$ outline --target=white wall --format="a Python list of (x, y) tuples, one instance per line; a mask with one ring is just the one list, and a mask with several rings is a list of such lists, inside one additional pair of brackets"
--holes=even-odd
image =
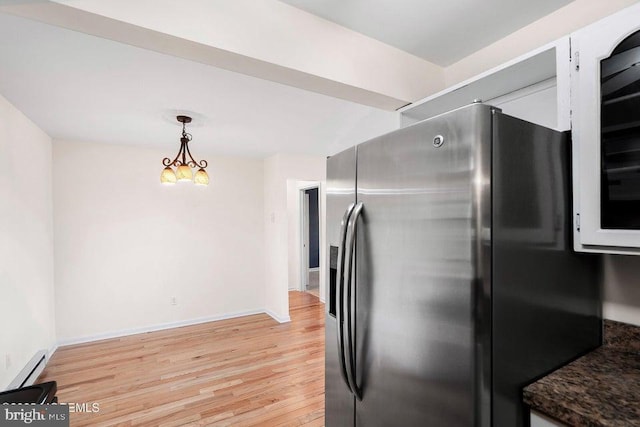
[(548, 80), (491, 100), (485, 101), (489, 104), (501, 108), (503, 113), (547, 127), (557, 129), (558, 125), (558, 110), (557, 101), (558, 91), (555, 79)]
[[(159, 181), (162, 158), (169, 154), (165, 151), (103, 144), (54, 141), (54, 193), (57, 332), (62, 343), (93, 336), (115, 334), (129, 330), (179, 322), (262, 310), (264, 306), (263, 270), (264, 266), (263, 177), (262, 160), (202, 156), (208, 160), (211, 183), (208, 187), (198, 187), (188, 182), (164, 187)], [(177, 305), (171, 305), (170, 298), (177, 297)]]
[(55, 343), (54, 314), (53, 227), (51, 173), (51, 139), (0, 95), (0, 325), (0, 391), (6, 387), (38, 350), (51, 349)]
[(604, 303), (603, 312), (605, 318), (633, 324), (640, 326), (640, 256), (608, 255), (604, 255)]
[[(289, 320), (288, 303), (289, 273), (289, 265), (291, 254), (297, 252), (296, 248), (291, 246), (289, 238), (290, 231), (295, 227), (289, 208), (293, 201), (288, 201), (289, 188), (287, 182), (300, 181), (324, 181), (326, 174), (326, 158), (321, 156), (312, 156), (279, 154), (265, 159), (264, 191), (265, 199), (264, 216), (265, 238), (265, 306), (270, 314), (281, 321)], [(321, 273), (320, 280), (322, 284), (324, 276), (324, 255), (321, 247), (320, 269)], [(320, 203), (324, 205), (324, 200), (322, 194)]]

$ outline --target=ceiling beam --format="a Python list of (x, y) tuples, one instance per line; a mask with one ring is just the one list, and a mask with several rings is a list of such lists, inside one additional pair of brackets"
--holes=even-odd
[(206, 0), (63, 0), (55, 2), (22, 2), (0, 7), (0, 11), (154, 51), (361, 104), (392, 111), (444, 88), (444, 73), (441, 67), (400, 50), (283, 3), (273, 0), (234, 0), (213, 2)]

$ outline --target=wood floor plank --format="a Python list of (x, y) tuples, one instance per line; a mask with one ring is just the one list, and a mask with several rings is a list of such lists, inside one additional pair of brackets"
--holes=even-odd
[(292, 291), (289, 296), (291, 323), (279, 324), (267, 315), (261, 314), (59, 348), (40, 377), (40, 381), (57, 381), (59, 402), (99, 403), (100, 411), (96, 413), (72, 412), (71, 426), (302, 426), (311, 427), (324, 425), (324, 306), (317, 297), (308, 293)]

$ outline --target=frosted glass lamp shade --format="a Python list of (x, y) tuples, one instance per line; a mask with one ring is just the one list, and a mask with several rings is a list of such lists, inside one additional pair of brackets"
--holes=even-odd
[(161, 174), (161, 183), (169, 185), (174, 184), (176, 183), (177, 179), (176, 175), (172, 169), (168, 166), (163, 169), (163, 170)]
[(193, 175), (191, 169), (188, 165), (183, 164), (178, 167), (176, 171), (176, 176), (178, 181), (191, 181), (193, 177)]
[(205, 170), (201, 167), (195, 174), (194, 178), (194, 182), (196, 185), (200, 185), (207, 186), (209, 183), (209, 177)]

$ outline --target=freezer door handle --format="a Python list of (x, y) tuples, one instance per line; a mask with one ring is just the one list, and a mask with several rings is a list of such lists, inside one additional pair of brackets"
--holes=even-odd
[(354, 395), (360, 400), (362, 399), (362, 393), (356, 382), (355, 371), (356, 370), (355, 351), (354, 319), (355, 313), (355, 284), (352, 279), (355, 254), (355, 242), (357, 227), (357, 223), (363, 209), (363, 203), (358, 201), (348, 221), (346, 240), (346, 257), (344, 270), (346, 294), (344, 301), (344, 309), (346, 312), (346, 331), (347, 335), (344, 340), (346, 344), (345, 354), (346, 366), (346, 375), (348, 384)]
[(341, 222), (338, 246), (338, 250), (336, 280), (336, 310), (337, 332), (338, 354), (340, 365), (340, 370), (343, 380), (353, 393), (349, 382), (346, 369), (344, 342), (344, 271), (346, 240), (347, 230), (349, 219), (355, 207), (355, 203), (351, 203), (346, 210), (344, 214)]

